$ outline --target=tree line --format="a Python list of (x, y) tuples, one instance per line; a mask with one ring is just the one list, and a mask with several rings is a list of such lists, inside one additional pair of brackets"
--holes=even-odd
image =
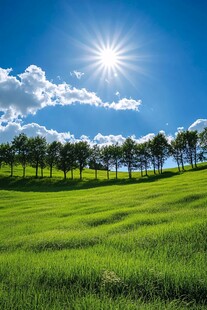
[(79, 169), (80, 179), (82, 179), (82, 174), (85, 166), (94, 170), (96, 180), (98, 177), (98, 170), (106, 170), (107, 179), (109, 179), (109, 174), (111, 169), (115, 170), (116, 180), (118, 177), (118, 169), (123, 166), (127, 167), (129, 178), (132, 178), (132, 171), (139, 170), (142, 176), (147, 176), (149, 168), (153, 170), (155, 175), (163, 173), (163, 165), (168, 158), (172, 157), (176, 163), (179, 171), (184, 171), (185, 164), (190, 164), (192, 168), (197, 167), (197, 162), (206, 160), (207, 146), (207, 127), (200, 133), (193, 131), (186, 131), (178, 132), (175, 138), (169, 142), (163, 133), (159, 133), (152, 139), (147, 142), (142, 143), (138, 143), (133, 139), (128, 137), (122, 145), (110, 145), (100, 146), (97, 144), (90, 146), (88, 142), (80, 141), (73, 143), (70, 142), (62, 143), (55, 141), (51, 143), (47, 143), (45, 137), (39, 136), (29, 138), (23, 133), (15, 136), (11, 143), (4, 143), (0, 144), (0, 166), (5, 164), (10, 166), (10, 175), (13, 176), (13, 170), (15, 165), (20, 164), (22, 167), (22, 176), (26, 177), (26, 167), (31, 166), (35, 168), (35, 176), (38, 177), (40, 169), (41, 177), (43, 177), (44, 168), (49, 167), (50, 173), (50, 177), (52, 178), (54, 168), (62, 171), (65, 180), (69, 171), (73, 180), (74, 169)]

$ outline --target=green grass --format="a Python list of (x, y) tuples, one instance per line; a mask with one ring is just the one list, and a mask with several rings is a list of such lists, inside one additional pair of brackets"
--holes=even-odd
[(16, 167), (14, 178), (8, 178), (8, 166), (1, 170), (0, 185), (1, 191), (0, 196), (0, 309), (112, 309), (207, 309), (207, 264), (207, 192), (206, 188), (207, 170), (203, 169), (179, 174), (174, 170), (165, 172), (163, 176), (139, 178), (139, 172), (133, 175), (138, 179), (128, 180), (126, 173), (119, 173), (119, 180), (106, 180), (106, 173), (102, 171), (99, 175), (99, 180), (95, 181), (93, 171), (85, 170), (83, 182), (78, 181), (78, 171), (75, 180), (63, 181), (60, 173), (56, 171), (53, 179), (45, 178), (36, 179), (29, 177), (35, 174), (32, 168), (28, 168), (27, 178), (21, 180), (21, 167)]

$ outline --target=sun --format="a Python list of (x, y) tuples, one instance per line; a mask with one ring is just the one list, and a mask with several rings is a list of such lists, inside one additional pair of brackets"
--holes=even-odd
[(115, 69), (118, 63), (118, 55), (114, 49), (110, 48), (105, 48), (100, 51), (100, 56), (99, 54), (101, 64), (106, 68), (111, 69)]
[(78, 45), (84, 52), (80, 59), (80, 63), (83, 62), (84, 66), (82, 70), (88, 72), (88, 79), (95, 81), (100, 88), (105, 85), (108, 87), (112, 85), (120, 85), (126, 80), (136, 88), (136, 83), (134, 80), (134, 76), (133, 72), (139, 72), (140, 74), (144, 74), (143, 64), (147, 56), (141, 54), (138, 50), (138, 44), (136, 40), (134, 40), (133, 33), (133, 29), (129, 29), (127, 32), (118, 27), (109, 32), (109, 29), (104, 30), (92, 25), (90, 29), (84, 29), (84, 37), (81, 42), (77, 41)]

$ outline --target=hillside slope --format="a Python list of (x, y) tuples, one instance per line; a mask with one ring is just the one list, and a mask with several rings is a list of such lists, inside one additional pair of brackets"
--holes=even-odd
[[(0, 223), (0, 309), (190, 309), (206, 309), (207, 283), (206, 251), (207, 247), (207, 211), (207, 193), (206, 186), (207, 170), (187, 172), (183, 174), (169, 173), (160, 178), (147, 178), (130, 182), (124, 179), (116, 182), (98, 182), (99, 186), (92, 188), (84, 183), (64, 184), (46, 179), (39, 180), (12, 178), (1, 178)], [(52, 187), (47, 183), (52, 182)]]

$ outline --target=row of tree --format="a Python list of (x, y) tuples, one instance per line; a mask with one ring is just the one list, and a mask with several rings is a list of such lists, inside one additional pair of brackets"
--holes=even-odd
[(95, 179), (98, 179), (98, 170), (102, 169), (106, 170), (108, 180), (109, 178), (109, 170), (114, 169), (116, 173), (116, 179), (118, 176), (118, 169), (122, 166), (127, 167), (129, 178), (132, 178), (132, 171), (137, 170), (141, 171), (141, 176), (147, 175), (149, 169), (153, 169), (154, 173), (162, 173), (164, 164), (168, 157), (173, 157), (177, 164), (179, 171), (184, 170), (185, 164), (189, 164), (193, 167), (197, 167), (197, 162), (205, 160), (205, 156), (207, 151), (207, 127), (199, 135), (197, 131), (185, 131), (179, 132), (173, 140), (169, 142), (163, 133), (158, 133), (154, 138), (147, 142), (141, 143), (137, 143), (133, 138), (127, 138), (122, 145), (110, 145), (100, 147), (98, 144), (91, 146), (86, 142), (80, 141), (75, 143), (67, 142), (65, 144), (55, 141), (49, 144), (47, 143), (45, 138), (40, 136), (29, 138), (24, 133), (20, 134), (13, 139), (11, 143), (4, 143), (0, 144), (0, 165), (5, 164), (10, 166), (11, 176), (13, 176), (13, 169), (15, 164), (21, 164), (23, 171), (23, 178), (26, 174), (26, 167), (29, 165), (35, 168), (35, 174), (37, 178), (40, 168), (42, 178), (45, 166), (50, 168), (50, 176), (52, 178), (53, 168), (63, 171), (65, 180), (69, 170), (71, 173), (71, 177), (73, 180), (73, 173), (74, 169), (79, 169), (81, 180), (84, 167), (88, 167), (95, 170)]

